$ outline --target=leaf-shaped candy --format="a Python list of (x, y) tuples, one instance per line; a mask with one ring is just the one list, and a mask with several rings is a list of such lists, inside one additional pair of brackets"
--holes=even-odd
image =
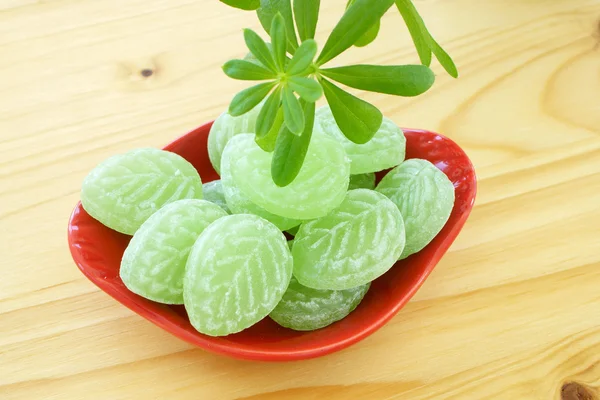
[(238, 117), (234, 117), (227, 113), (221, 114), (214, 122), (211, 128), (208, 139), (208, 151), (210, 160), (216, 172), (220, 174), (221, 160), (222, 152), (230, 139), (235, 135), (243, 133), (250, 133), (254, 134), (256, 131), (256, 125), (258, 116), (262, 108), (262, 104), (259, 105), (247, 113)]
[(387, 174), (378, 185), (376, 190), (391, 199), (398, 207), (404, 219), (406, 230), (406, 245), (402, 254), (401, 258), (405, 258), (423, 249), (441, 230), (446, 223), (452, 211), (455, 199), (455, 193), (453, 184), (444, 173), (437, 168), (429, 161), (420, 159), (411, 159), (404, 162)]
[(282, 299), (275, 309), (270, 313), (270, 317), (280, 325), (284, 327), (300, 331), (309, 331), (319, 329), (327, 326), (346, 317), (358, 306), (370, 287), (370, 283), (354, 288), (340, 291), (336, 290), (320, 290), (309, 288), (300, 284), (293, 275), (289, 286)]
[(303, 223), (294, 239), (293, 253), (294, 261), (294, 275), (302, 285), (317, 289), (345, 290), (366, 284), (388, 271), (395, 263), (404, 249), (405, 239), (403, 219), (396, 205), (382, 194), (366, 189), (349, 190), (340, 206), (324, 217)]
[(342, 202), (348, 187), (350, 163), (342, 146), (336, 140), (325, 135), (318, 135), (312, 138), (303, 164), (297, 177), (288, 185), (284, 187), (277, 186), (272, 177), (271, 168), (274, 153), (268, 153), (264, 151), (256, 144), (252, 135), (235, 135), (228, 145), (236, 156), (235, 162), (230, 165), (233, 179), (235, 184), (250, 201), (271, 213), (288, 218), (301, 220), (317, 218), (327, 214)]
[(112, 156), (93, 169), (83, 181), (81, 193), (81, 199), (84, 209), (94, 218), (106, 226), (124, 234), (133, 235), (148, 218), (166, 204), (183, 199), (202, 199), (202, 182), (196, 169), (185, 159), (174, 153), (152, 148), (141, 148), (119, 155)]
[(292, 272), (292, 259), (285, 236), (272, 224), (257, 216), (240, 214), (223, 217), (206, 228), (194, 245), (188, 259), (184, 281), (184, 303), (191, 323), (199, 332), (212, 336), (223, 336), (241, 331), (253, 325), (268, 315), (280, 301), (290, 281)]
[(324, 106), (317, 110), (315, 118), (315, 130), (321, 132), (328, 134), (338, 140), (344, 147), (351, 161), (351, 174), (358, 174), (381, 171), (398, 165), (405, 159), (406, 140), (403, 132), (394, 122), (389, 119), (384, 117), (381, 125), (371, 140), (364, 144), (357, 144), (346, 138), (338, 126), (332, 114), (330, 107)]
[(124, 253), (119, 273), (122, 280), (129, 290), (141, 296), (154, 301), (167, 304), (183, 304), (183, 280), (187, 259), (190, 251), (195, 242), (204, 229), (213, 222), (227, 214), (222, 208), (210, 202), (203, 200), (188, 199), (177, 201), (167, 205), (151, 216), (134, 235)]
[(203, 184), (203, 195), (204, 199), (219, 206), (220, 207), (229, 214), (231, 213), (227, 205), (225, 197), (221, 180), (216, 180)]
[(282, 231), (292, 228), (299, 225), (301, 221), (284, 217), (268, 212), (263, 208), (253, 203), (236, 185), (231, 174), (231, 165), (237, 159), (237, 154), (235, 146), (226, 146), (222, 159), (221, 181), (225, 198), (228, 206), (231, 211), (236, 214), (253, 214), (261, 217), (274, 224)]

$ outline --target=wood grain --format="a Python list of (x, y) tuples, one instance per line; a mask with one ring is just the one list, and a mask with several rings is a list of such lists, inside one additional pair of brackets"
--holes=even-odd
[[(242, 27), (260, 28), (254, 14), (231, 10), (215, 0), (0, 0), (0, 277), (0, 399), (422, 399), (600, 399), (600, 0), (416, 0), (433, 33), (456, 59), (461, 75), (459, 81), (448, 78), (436, 63), (438, 79), (432, 91), (415, 99), (399, 99), (361, 92), (400, 125), (436, 130), (458, 141), (474, 160), (481, 183), (476, 208), (459, 239), (414, 299), (385, 328), (353, 347), (325, 358), (289, 364), (263, 364), (231, 360), (194, 349), (134, 315), (94, 287), (76, 270), (66, 247), (66, 219), (77, 200), (82, 177), (102, 159), (137, 146), (159, 146), (217, 116), (244, 84), (227, 79), (218, 67), (227, 59), (244, 55)], [(377, 44), (345, 53), (338, 62), (410, 63), (418, 60), (397, 14), (386, 15)], [(339, 15), (344, 0), (326, 0), (318, 36), (321, 43)]]

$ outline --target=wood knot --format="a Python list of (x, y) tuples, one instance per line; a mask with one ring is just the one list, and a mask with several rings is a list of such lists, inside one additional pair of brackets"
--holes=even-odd
[(153, 75), (154, 73), (153, 69), (145, 68), (141, 70), (140, 73), (141, 76), (147, 78)]
[(597, 400), (596, 396), (589, 389), (582, 385), (578, 383), (574, 382), (567, 382), (562, 386), (561, 393), (561, 400)]

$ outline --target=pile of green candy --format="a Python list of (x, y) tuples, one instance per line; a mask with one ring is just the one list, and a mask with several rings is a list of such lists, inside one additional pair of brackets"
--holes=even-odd
[[(278, 187), (271, 178), (272, 153), (265, 152), (255, 143), (256, 110), (236, 118), (223, 113), (212, 126), (208, 142), (210, 158), (222, 179), (204, 184), (192, 165), (177, 154), (150, 148), (138, 149), (112, 157), (97, 166), (84, 180), (81, 196), (83, 206), (90, 215), (111, 229), (133, 236), (122, 258), (120, 276), (128, 289), (145, 298), (165, 304), (184, 304), (191, 323), (200, 333), (213, 336), (224, 336), (247, 329), (267, 316), (286, 328), (303, 331), (320, 329), (346, 317), (358, 306), (369, 289), (372, 281), (387, 272), (397, 261), (421, 250), (438, 234), (447, 221), (454, 204), (454, 187), (445, 175), (428, 161), (417, 159), (404, 161), (406, 144), (403, 131), (387, 118), (372, 140), (362, 145), (351, 142), (341, 133), (328, 106), (317, 110), (313, 135), (302, 169), (289, 186)], [(392, 169), (377, 186), (374, 172)], [(284, 232), (295, 238), (288, 242)]]

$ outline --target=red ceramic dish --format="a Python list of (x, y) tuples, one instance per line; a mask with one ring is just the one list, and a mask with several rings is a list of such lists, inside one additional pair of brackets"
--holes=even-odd
[[(190, 325), (183, 306), (167, 306), (147, 300), (129, 291), (119, 278), (119, 267), (122, 255), (130, 238), (111, 230), (89, 216), (79, 203), (74, 210), (69, 222), (68, 235), (70, 249), (73, 259), (83, 274), (102, 290), (124, 305), (148, 320), (183, 340), (209, 351), (237, 358), (266, 361), (287, 361), (314, 358), (338, 351), (360, 341), (380, 328), (396, 314), (416, 292), (455, 239), (468, 218), (474, 202), (476, 190), (476, 176), (471, 162), (458, 145), (443, 136), (431, 132), (416, 130), (405, 130), (407, 141), (407, 158), (423, 158), (432, 162), (446, 174), (454, 184), (456, 192), (456, 202), (449, 221), (439, 235), (422, 251), (398, 263), (382, 277), (373, 282), (371, 289), (357, 309), (343, 320), (322, 329), (311, 332), (296, 332), (281, 327), (268, 318), (243, 332), (225, 337), (210, 337), (199, 333)], [(207, 137), (212, 124), (208, 123), (173, 142), (164, 148), (181, 155), (193, 164), (200, 173), (204, 183), (218, 178), (209, 161), (207, 150)]]

